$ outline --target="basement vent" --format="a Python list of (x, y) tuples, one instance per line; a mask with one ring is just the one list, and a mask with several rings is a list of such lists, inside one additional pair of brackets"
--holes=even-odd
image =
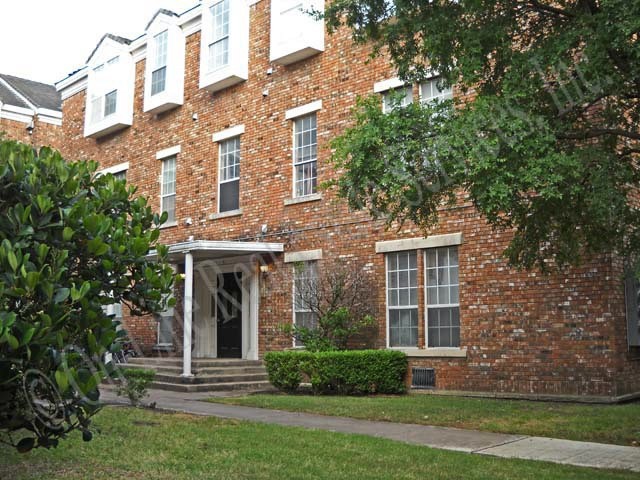
[(414, 367), (412, 369), (412, 388), (421, 389), (435, 388), (436, 384), (436, 380), (435, 369), (432, 368)]

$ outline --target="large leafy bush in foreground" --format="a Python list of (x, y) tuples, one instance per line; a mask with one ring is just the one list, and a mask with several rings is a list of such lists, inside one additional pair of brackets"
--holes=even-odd
[[(95, 162), (66, 162), (54, 149), (42, 148), (38, 154), (30, 146), (10, 141), (0, 141), (0, 438), (26, 451), (36, 446), (54, 447), (70, 430), (81, 429), (85, 439), (90, 440), (89, 419), (99, 408), (99, 383), (110, 371), (100, 361), (106, 351), (118, 349), (118, 337), (124, 333), (104, 310), (103, 306), (123, 302), (135, 315), (160, 310), (173, 281), (172, 271), (165, 262), (166, 248), (158, 245), (160, 218), (154, 214), (143, 197), (132, 198), (134, 190), (110, 175), (96, 176)], [(157, 262), (146, 258), (151, 248), (158, 249)]]

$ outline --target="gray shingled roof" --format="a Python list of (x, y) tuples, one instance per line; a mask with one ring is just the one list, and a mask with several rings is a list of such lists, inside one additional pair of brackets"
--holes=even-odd
[(149, 28), (158, 15), (163, 14), (164, 14), (171, 17), (176, 17), (180, 16), (176, 13), (167, 9), (161, 8), (155, 13), (145, 28), (145, 32)]
[(107, 38), (111, 39), (117, 42), (122, 44), (127, 45), (131, 44), (131, 40), (126, 38), (108, 33), (102, 37), (94, 49), (89, 56), (86, 63), (88, 63), (99, 48), (103, 41)]
[[(46, 84), (5, 74), (0, 74), (0, 78), (6, 82), (21, 95), (38, 108), (44, 108), (52, 110), (61, 111), (61, 99), (60, 94), (53, 85)], [(27, 108), (29, 106), (0, 82), (0, 99), (4, 103)]]

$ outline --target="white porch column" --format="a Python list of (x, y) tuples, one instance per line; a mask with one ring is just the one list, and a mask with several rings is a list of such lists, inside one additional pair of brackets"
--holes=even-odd
[(191, 252), (185, 253), (185, 273), (184, 296), (183, 302), (184, 306), (184, 321), (183, 330), (184, 334), (183, 341), (183, 377), (192, 377), (191, 368), (192, 334), (193, 297), (193, 256)]

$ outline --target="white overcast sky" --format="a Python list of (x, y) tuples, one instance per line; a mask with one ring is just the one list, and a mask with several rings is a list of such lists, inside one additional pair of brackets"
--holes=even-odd
[(82, 66), (105, 32), (132, 39), (143, 33), (148, 22), (159, 8), (166, 8), (179, 14), (198, 4), (198, 0), (0, 0), (0, 73), (8, 74), (52, 84), (64, 78), (73, 71)]

